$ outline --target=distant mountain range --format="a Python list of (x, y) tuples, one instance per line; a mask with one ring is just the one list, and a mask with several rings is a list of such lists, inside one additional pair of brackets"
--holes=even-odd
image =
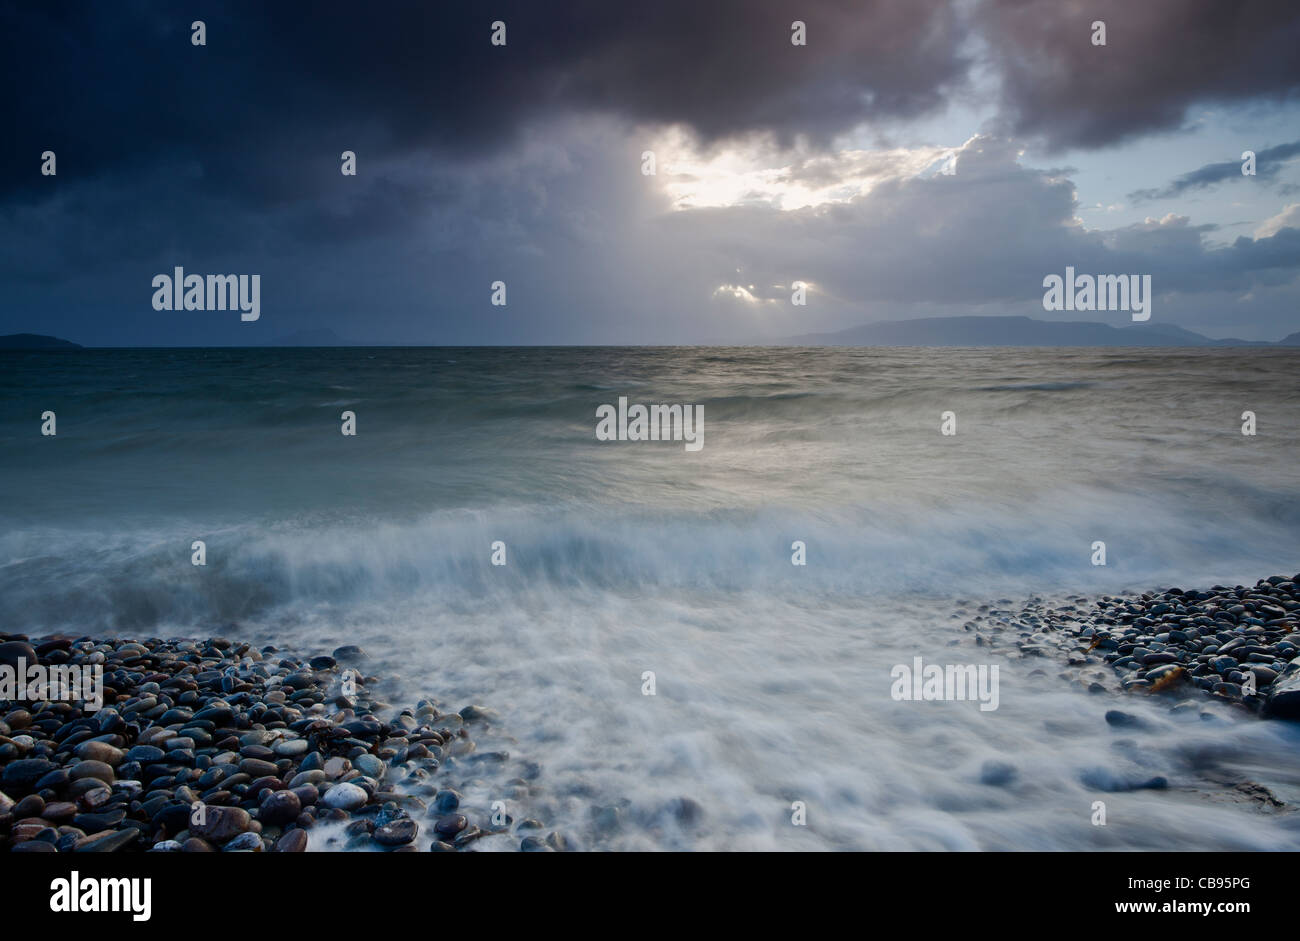
[(26, 333), (0, 336), (0, 350), (77, 350), (85, 348), (66, 340), (55, 337)]
[[(960, 316), (877, 322), (836, 332), (804, 334), (783, 339), (764, 341), (759, 345), (788, 346), (828, 346), (1069, 347), (1081, 346), (1102, 347), (1253, 347), (1300, 346), (1300, 332), (1293, 333), (1275, 343), (1227, 338), (1217, 340), (1175, 325), (1144, 323), (1121, 327), (1086, 321), (1045, 321), (1022, 316)], [(295, 347), (357, 346), (326, 327), (279, 336), (265, 345)], [(80, 345), (58, 338), (27, 333), (0, 336), (0, 350), (83, 350)]]
[(879, 322), (830, 333), (805, 334), (775, 341), (775, 345), (824, 346), (949, 346), (970, 347), (993, 346), (1142, 346), (1205, 347), (1300, 345), (1300, 333), (1294, 333), (1275, 344), (1265, 341), (1249, 341), (1231, 338), (1214, 339), (1174, 325), (1144, 323), (1121, 327), (1087, 321), (1045, 321), (1022, 316), (957, 316)]
[[(340, 337), (333, 331), (327, 328), (306, 330), (279, 336), (269, 342), (266, 346), (315, 347), (350, 346), (359, 345)], [(27, 333), (0, 336), (0, 350), (79, 350), (85, 347), (60, 338)]]

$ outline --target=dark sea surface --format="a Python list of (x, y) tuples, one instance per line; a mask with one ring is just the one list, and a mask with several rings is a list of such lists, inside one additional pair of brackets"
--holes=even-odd
[[(478, 702), (502, 713), (495, 730), (512, 760), (466, 789), (485, 808), (520, 765), (537, 773), (535, 793), (510, 813), (544, 818), (587, 848), (1137, 849), (1300, 848), (1297, 823), (1215, 794), (1206, 782), (1207, 761), (1300, 801), (1300, 738), (1290, 723), (1262, 722), (1206, 700), (1213, 721), (1176, 722), (1151, 698), (1091, 696), (1041, 663), (1002, 661), (1000, 708), (985, 713), (969, 702), (894, 702), (889, 669), (919, 656), (945, 663), (995, 662), (960, 627), (980, 603), (1239, 583), (1300, 570), (1300, 349), (1214, 349), (357, 348), (319, 349), (110, 350), (0, 354), (0, 604), (9, 632), (231, 637), (316, 653), (360, 642), (396, 705), (430, 694), (455, 707)], [(596, 409), (623, 396), (633, 403), (703, 405), (705, 443), (597, 441)], [(1096, 771), (1167, 776), (1170, 790), (1108, 794), (1109, 825), (1089, 824)], [(1122, 747), (1101, 716), (1119, 704), (1151, 721)], [(986, 761), (1016, 765), (1013, 787), (980, 784)], [(791, 802), (807, 803), (808, 827), (790, 825)], [(41, 414), (56, 412), (58, 436), (40, 436)], [(207, 542), (207, 566), (191, 566), (192, 541)], [(342, 411), (356, 412), (357, 436), (340, 434)], [(942, 412), (957, 413), (957, 435), (940, 435)], [(807, 566), (791, 565), (793, 541), (807, 544)], [(1256, 412), (1258, 435), (1241, 434), (1243, 411)], [(1091, 565), (1093, 542), (1106, 542), (1107, 565)], [(658, 694), (642, 696), (643, 672), (654, 671)], [(507, 565), (490, 564), (496, 540), (506, 543)]]

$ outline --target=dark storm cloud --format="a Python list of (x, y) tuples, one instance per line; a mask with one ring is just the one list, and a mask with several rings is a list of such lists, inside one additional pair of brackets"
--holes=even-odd
[[(1161, 31), (1121, 5), (1097, 16), (1072, 4), (955, 4), (917, 0), (707, 0), (449, 3), (128, 2), (0, 3), (0, 73), (11, 91), (0, 103), (6, 146), (0, 149), (0, 331), (54, 332), (84, 343), (248, 343), (319, 325), (364, 342), (684, 342), (800, 333), (880, 317), (1032, 303), (1043, 273), (1072, 262), (1099, 271), (1154, 270), (1170, 290), (1216, 299), (1249, 291), (1232, 312), (1268, 326), (1295, 309), (1296, 229), (1278, 225), (1271, 236), (1215, 249), (1202, 239), (1207, 228), (1174, 221), (1099, 234), (1079, 226), (1071, 170), (1025, 170), (1005, 135), (965, 146), (956, 173), (912, 180), (887, 153), (838, 153), (825, 146), (838, 131), (930, 115), (955, 90), (972, 93), (972, 29), (994, 30), (994, 75), (1005, 74), (1005, 116), (1052, 143), (1090, 146), (1179, 123), (1190, 101), (1274, 95), (1291, 85), (1293, 50), (1275, 45), (1295, 30), (1274, 4), (1225, 9), (1217, 25), (1197, 2), (1183, 4), (1191, 18)], [(749, 206), (670, 213), (664, 175), (641, 177), (638, 157), (664, 123), (686, 125), (699, 146), (766, 133), (778, 144), (804, 134), (810, 141), (777, 182), (818, 186), (879, 176), (880, 186), (850, 203), (778, 213), (757, 193)], [(179, 263), (192, 272), (258, 272), (264, 282), (263, 320), (177, 315), (150, 307), (150, 278)], [(786, 320), (809, 310), (739, 301), (724, 286), (754, 283), (755, 297), (784, 297), (794, 276), (814, 281), (818, 325)], [(1080, 31), (1082, 48), (1111, 58), (1042, 58), (1053, 40), (1027, 29), (1021, 11), (1045, 30)], [(1088, 44), (1088, 23), (1104, 16), (1111, 30), (1106, 51)], [(490, 308), (487, 287), (498, 277), (510, 282), (510, 306)], [(359, 176), (339, 175), (340, 151), (357, 152)], [(809, 47), (789, 44), (791, 20), (807, 22)], [(39, 154), (57, 151), (58, 177), (40, 176)], [(507, 21), (507, 48), (489, 45), (492, 20)], [(207, 23), (208, 46), (190, 45), (190, 21)], [(1244, 56), (1255, 71), (1238, 75), (1227, 55)], [(1201, 42), (1218, 25), (1223, 48)]]
[[(650, 4), (584, 0), (561, 3), (508, 0), (489, 6), (474, 3), (232, 2), (81, 2), (0, 5), (1, 77), (12, 92), (0, 106), (10, 145), (0, 152), (0, 199), (37, 199), (41, 193), (37, 154), (56, 150), (63, 180), (155, 175), (185, 167), (206, 190), (259, 206), (284, 205), (327, 188), (345, 148), (369, 160), (418, 150), (449, 161), (473, 159), (515, 141), (522, 126), (573, 111), (599, 111), (636, 123), (685, 123), (706, 143), (733, 135), (770, 131), (781, 141), (802, 133), (818, 143), (866, 121), (917, 117), (943, 105), (950, 93), (970, 86), (965, 42), (975, 30), (988, 42), (1005, 97), (1003, 118), (1020, 134), (1042, 135), (1052, 147), (1101, 145), (1180, 123), (1190, 103), (1283, 95), (1300, 86), (1300, 6), (1290, 0), (1231, 4), (1216, 0), (1094, 0), (1091, 4), (984, 0), (968, 8), (941, 0), (663, 0)], [(509, 45), (498, 49), (487, 42), (494, 19), (507, 22)], [(207, 23), (208, 46), (197, 50), (188, 41), (192, 19)], [(1107, 21), (1108, 46), (1090, 45), (1091, 20)], [(808, 46), (791, 46), (790, 23), (807, 22)]]
[[(1165, 187), (1139, 190), (1129, 194), (1128, 198), (1137, 201), (1173, 198), (1191, 190), (1204, 189), (1219, 183), (1237, 179), (1251, 179), (1242, 175), (1242, 162), (1238, 160), (1208, 164), (1177, 178)], [(1259, 151), (1256, 155), (1256, 180), (1273, 181), (1288, 159), (1300, 153), (1300, 140)]]
[[(1300, 90), (1300, 5), (1293, 0), (1139, 0), (1070, 0), (1049, 3), (1020, 0), (985, 0), (976, 7), (975, 21), (991, 52), (994, 70), (1001, 75), (1004, 132), (1042, 138), (1051, 149), (1108, 146), (1148, 132), (1181, 127), (1192, 104), (1286, 98)], [(1092, 22), (1105, 22), (1107, 45), (1092, 46)]]
[[(352, 148), (365, 160), (418, 148), (454, 159), (472, 157), (514, 140), (521, 125), (571, 110), (604, 110), (633, 122), (684, 122), (706, 140), (757, 130), (822, 139), (873, 117), (912, 117), (942, 104), (946, 86), (962, 80), (968, 65), (958, 51), (962, 35), (956, 13), (942, 0), (802, 0), (659, 0), (651, 4), (582, 0), (562, 4), (515, 0), (494, 3), (223, 2), (14, 4), (0, 10), (0, 29), (11, 45), (0, 66), (6, 87), (19, 91), (0, 108), (12, 145), (0, 157), (0, 193), (33, 195), (41, 180), (32, 171), (41, 150), (58, 152), (62, 179), (151, 172), (164, 158), (173, 165), (189, 161), (202, 173), (202, 185), (260, 205), (284, 204), (312, 191), (338, 172), (338, 152)], [(810, 46), (794, 47), (789, 40), (793, 19), (806, 21)], [(190, 21), (205, 21), (209, 44), (199, 49), (190, 44)], [(491, 23), (505, 20), (508, 42), (503, 49), (489, 44)]]

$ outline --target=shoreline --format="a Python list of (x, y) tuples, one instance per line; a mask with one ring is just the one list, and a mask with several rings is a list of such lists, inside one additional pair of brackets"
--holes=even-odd
[[(975, 644), (999, 650), (1015, 649), (1020, 656), (1061, 655), (1093, 693), (1110, 691), (1109, 678), (1119, 678), (1118, 690), (1175, 697), (1195, 690), (1267, 718), (1300, 719), (1300, 580), (1300, 576), (1274, 575), (1259, 579), (1253, 587), (1216, 585), (1204, 590), (1171, 588), (1128, 595), (1107, 595), (1093, 601), (1077, 595), (1054, 607), (1034, 598), (1017, 613), (990, 608), (962, 626), (976, 633)], [(1014, 630), (1014, 639), (1007, 643), (1002, 635)]]
[[(534, 819), (514, 820), (504, 809), (528, 806), (540, 768), (523, 761), (522, 776), (508, 779), (509, 753), (476, 750), (475, 739), (492, 733), (495, 713), (475, 704), (451, 712), (429, 698), (400, 710), (376, 698), (380, 678), (364, 675), (368, 656), (353, 644), (314, 657), (217, 638), (198, 640), (98, 640), (57, 635), (33, 642), (21, 635), (0, 634), (0, 664), (96, 665), (103, 669), (104, 708), (91, 711), (66, 701), (0, 704), (0, 849), (21, 852), (159, 852), (450, 851), (492, 849), (550, 852), (577, 848), (568, 837)], [(1072, 596), (1050, 603), (1036, 596), (1023, 605), (956, 603), (974, 644), (1004, 658), (1061, 663), (1060, 681), (1096, 694), (1137, 695), (1194, 718), (1208, 699), (1260, 718), (1300, 719), (1300, 579), (1275, 574), (1248, 586), (1161, 590), (1098, 597)], [(1284, 808), (1265, 787), (1226, 778), (1220, 783), (1223, 796)], [(492, 810), (467, 805), (460, 792), (484, 789), (477, 775), (489, 769), (500, 779), (491, 784)], [(1143, 727), (1119, 698), (1104, 720), (1117, 731)], [(1136, 786), (1161, 788), (1161, 778)]]
[[(429, 698), (398, 712), (370, 693), (378, 678), (363, 675), (366, 653), (349, 644), (326, 655), (299, 657), (226, 640), (97, 640), (54, 635), (33, 645), (24, 635), (0, 634), (0, 664), (103, 665), (103, 708), (85, 709), (75, 702), (6, 703), (0, 723), (0, 847), (14, 852), (306, 852), (320, 849), (458, 852), (487, 837), (510, 839), (523, 851), (567, 850), (567, 839), (534, 820), (516, 821), (502, 812), (482, 816), (465, 806), (446, 772), (463, 764), (506, 761), (506, 753), (477, 754), (469, 728), (490, 723), (495, 714), (479, 705), (445, 713)], [(513, 797), (526, 795), (530, 782), (518, 777), (504, 791)]]

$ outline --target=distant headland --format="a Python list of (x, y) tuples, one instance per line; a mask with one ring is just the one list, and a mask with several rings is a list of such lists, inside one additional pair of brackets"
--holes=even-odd
[(0, 336), (0, 350), (76, 350), (85, 349), (81, 345), (56, 337), (26, 333), (20, 333)]

